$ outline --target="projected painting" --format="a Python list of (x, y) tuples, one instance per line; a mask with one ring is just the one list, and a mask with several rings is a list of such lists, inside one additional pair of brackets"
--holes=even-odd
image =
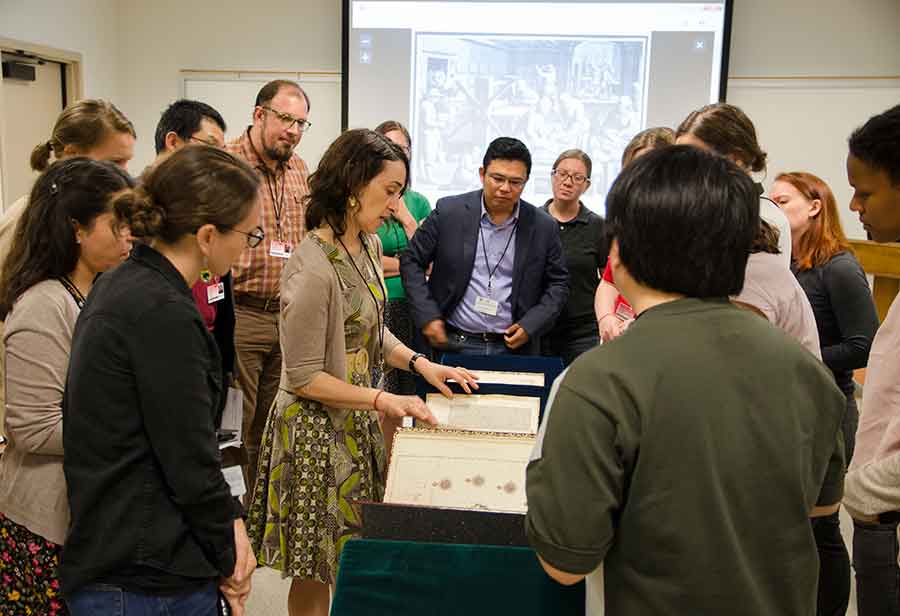
[(511, 37), (495, 35), (425, 34), (415, 34), (415, 61), (412, 71), (412, 103), (415, 151), (414, 186), (435, 196), (456, 193), (479, 188), (478, 169), (487, 144), (497, 136), (514, 136), (525, 142), (533, 155), (533, 171), (524, 197), (537, 205), (551, 197), (550, 169), (558, 153), (570, 148), (584, 149), (594, 160), (592, 193), (604, 195), (618, 171), (622, 151), (632, 136), (642, 128), (644, 118), (647, 41), (642, 37)]

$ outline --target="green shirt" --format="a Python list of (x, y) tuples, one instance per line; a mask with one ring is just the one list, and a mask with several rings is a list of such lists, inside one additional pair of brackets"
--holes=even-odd
[(816, 549), (807, 514), (815, 504), (834, 504), (841, 500), (844, 468), (840, 425), (847, 402), (826, 367), (796, 342), (758, 316), (720, 300), (683, 299), (646, 310), (622, 336), (579, 357), (556, 383), (527, 473), (527, 534), (536, 551), (551, 565), (568, 573), (587, 574), (603, 563), (606, 613), (618, 616), (690, 615), (809, 616), (815, 613), (818, 565)]
[[(408, 245), (408, 239), (402, 225), (396, 220), (391, 218), (380, 226), (377, 233), (381, 240), (385, 256), (397, 257)], [(418, 192), (407, 190), (404, 195), (404, 203), (412, 216), (418, 224), (431, 213), (431, 207), (427, 198)], [(405, 299), (406, 295), (399, 274), (386, 278), (387, 291), (389, 300)]]

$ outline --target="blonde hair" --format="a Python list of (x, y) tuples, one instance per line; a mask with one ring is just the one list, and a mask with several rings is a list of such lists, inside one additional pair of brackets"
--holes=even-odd
[(624, 150), (621, 163), (623, 168), (633, 161), (637, 152), (645, 148), (657, 148), (675, 144), (675, 133), (671, 128), (665, 127), (652, 127), (640, 132), (634, 136)]
[(45, 171), (49, 164), (51, 154), (57, 159), (62, 158), (66, 146), (73, 146), (81, 150), (87, 150), (97, 145), (110, 133), (127, 133), (136, 138), (136, 133), (133, 125), (122, 112), (111, 103), (100, 99), (84, 99), (67, 106), (62, 112), (55, 123), (49, 140), (35, 146), (32, 151), (30, 161), (31, 168), (36, 171)]

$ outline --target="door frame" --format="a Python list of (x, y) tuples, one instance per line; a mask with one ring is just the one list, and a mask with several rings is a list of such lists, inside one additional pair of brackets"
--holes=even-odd
[[(84, 89), (83, 74), (83, 61), (81, 53), (8, 38), (0, 37), (0, 49), (20, 51), (37, 56), (43, 59), (59, 63), (65, 67), (65, 83), (67, 104), (82, 98)], [(6, 147), (6, 132), (5, 123), (0, 120), (0, 205), (3, 209), (20, 195), (6, 195), (6, 163), (7, 158)], [(0, 118), (3, 118), (3, 78), (0, 74)]]

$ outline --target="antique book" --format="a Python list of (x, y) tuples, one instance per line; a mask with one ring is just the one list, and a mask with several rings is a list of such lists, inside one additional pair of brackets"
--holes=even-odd
[[(545, 387), (545, 374), (537, 372), (514, 372), (483, 370), (469, 370), (469, 372), (476, 376), (479, 384), (515, 385)], [(454, 382), (451, 378), (449, 382)]]
[(395, 435), (384, 501), (390, 503), (525, 513), (527, 508), (525, 489), (525, 470), (536, 439), (532, 435), (508, 434), (400, 428)]
[(517, 396), (497, 394), (489, 395), (471, 395), (455, 394), (453, 398), (446, 398), (440, 393), (429, 393), (426, 397), (426, 403), (438, 421), (438, 427), (443, 429), (530, 434), (536, 434), (538, 427), (541, 401), (539, 397)]

